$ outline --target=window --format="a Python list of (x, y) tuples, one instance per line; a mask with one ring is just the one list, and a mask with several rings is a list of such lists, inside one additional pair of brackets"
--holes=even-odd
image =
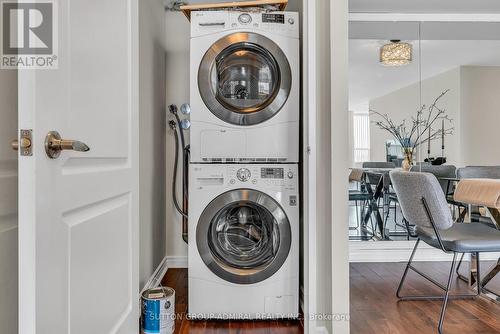
[(354, 148), (354, 162), (359, 163), (370, 160), (370, 119), (368, 113), (353, 113), (353, 126)]

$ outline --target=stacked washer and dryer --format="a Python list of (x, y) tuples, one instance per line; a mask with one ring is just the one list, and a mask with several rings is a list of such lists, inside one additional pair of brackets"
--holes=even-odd
[(299, 33), (298, 14), (291, 12), (273, 12), (201, 11), (192, 13), (191, 28), (191, 76), (190, 85), (191, 125), (190, 137), (191, 153), (189, 175), (189, 234), (188, 259), (189, 294), (188, 313), (191, 318), (266, 318), (297, 317), (299, 310), (299, 113)]

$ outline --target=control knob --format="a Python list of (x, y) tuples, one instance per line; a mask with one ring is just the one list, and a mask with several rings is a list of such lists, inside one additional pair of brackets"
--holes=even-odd
[(242, 182), (245, 182), (249, 180), (251, 176), (251, 173), (249, 169), (245, 168), (239, 168), (236, 175), (238, 179), (239, 180)]

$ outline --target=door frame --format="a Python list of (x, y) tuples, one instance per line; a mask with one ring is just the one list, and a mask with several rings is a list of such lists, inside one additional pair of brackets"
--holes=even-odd
[[(343, 208), (348, 197), (347, 167), (347, 86), (348, 0), (335, 0), (330, 3), (330, 55), (331, 107), (331, 140), (330, 144), (331, 154), (331, 212), (332, 220), (330, 241), (331, 245), (331, 267), (331, 276), (332, 292), (327, 309), (331, 309), (331, 329), (336, 334), (349, 334), (349, 285), (347, 208)], [(320, 104), (316, 97), (318, 74), (322, 65), (317, 62), (316, 56), (318, 32), (316, 26), (317, 12), (315, 0), (303, 0), (302, 36), (303, 40), (302, 50), (303, 118), (303, 200), (304, 205), (303, 222), (303, 247), (304, 327), (305, 333), (328, 333), (328, 328), (317, 325), (318, 313), (326, 305), (319, 306), (317, 278), (318, 255), (317, 248), (317, 217), (327, 212), (316, 212), (318, 182), (323, 182), (317, 178), (318, 140), (316, 136), (316, 116), (325, 110), (317, 110)]]

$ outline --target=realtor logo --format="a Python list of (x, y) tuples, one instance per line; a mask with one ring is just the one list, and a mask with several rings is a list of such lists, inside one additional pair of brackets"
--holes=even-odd
[(1, 45), (1, 59), (0, 68), (39, 69), (56, 69), (58, 64), (57, 57), (57, 7), (56, 0), (45, 0), (33, 2), (35, 0), (1, 0), (1, 12), (0, 16), (2, 20)]

